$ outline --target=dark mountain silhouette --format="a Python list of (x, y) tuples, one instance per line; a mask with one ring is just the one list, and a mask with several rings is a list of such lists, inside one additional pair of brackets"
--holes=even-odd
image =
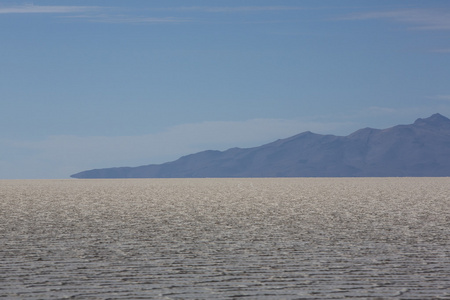
[(232, 148), (225, 151), (214, 151), (210, 150), (184, 156), (175, 161), (157, 165), (149, 165), (137, 167), (122, 167), (90, 170), (71, 175), (75, 178), (173, 178), (216, 177), (379, 177), (412, 176), (450, 176), (450, 120), (439, 114), (435, 114), (428, 118), (416, 120), (413, 124), (395, 126), (384, 130), (368, 128), (361, 129), (347, 136), (322, 135), (306, 132), (254, 148)]

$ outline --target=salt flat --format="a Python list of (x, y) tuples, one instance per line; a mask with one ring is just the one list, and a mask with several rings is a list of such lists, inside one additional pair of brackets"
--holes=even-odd
[(345, 298), (422, 299), (450, 298), (450, 178), (267, 178), (263, 179), (145, 179), (111, 180), (0, 180), (0, 297), (23, 299), (149, 299), (201, 299), (245, 297), (251, 299), (341, 299)]

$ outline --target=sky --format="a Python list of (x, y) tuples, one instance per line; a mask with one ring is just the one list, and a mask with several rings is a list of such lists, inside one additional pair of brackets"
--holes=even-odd
[(0, 0), (0, 179), (63, 179), (86, 169), (154, 164), (175, 160), (181, 156), (205, 150), (225, 150), (232, 147), (254, 147), (306, 131), (324, 134), (347, 135), (363, 127), (386, 128), (399, 124), (409, 124), (438, 112), (450, 118), (450, 0), (320, 0), (179, 0), (156, 1), (152, 0), (68, 0), (40, 1)]

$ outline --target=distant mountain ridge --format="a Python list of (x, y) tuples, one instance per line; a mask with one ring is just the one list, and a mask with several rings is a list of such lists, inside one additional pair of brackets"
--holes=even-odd
[(435, 114), (428, 118), (418, 119), (411, 125), (399, 125), (385, 129), (366, 128), (358, 130), (347, 136), (323, 135), (306, 132), (257, 147), (249, 148), (232, 148), (225, 151), (208, 150), (185, 156), (171, 162), (134, 167), (123, 167), (88, 170), (72, 175), (73, 178), (184, 178), (225, 177), (385, 177), (450, 176), (450, 120), (439, 114)]

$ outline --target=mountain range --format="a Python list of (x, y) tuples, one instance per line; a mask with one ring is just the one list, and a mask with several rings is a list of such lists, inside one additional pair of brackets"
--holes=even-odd
[(450, 176), (450, 120), (438, 113), (426, 118), (419, 118), (413, 124), (396, 126), (385, 129), (364, 128), (346, 136), (325, 135), (306, 132), (260, 146), (251, 148), (232, 148), (225, 151), (210, 150), (188, 155), (171, 162), (134, 167), (122, 167), (88, 170), (72, 175), (73, 178), (185, 178), (222, 177), (387, 177)]

